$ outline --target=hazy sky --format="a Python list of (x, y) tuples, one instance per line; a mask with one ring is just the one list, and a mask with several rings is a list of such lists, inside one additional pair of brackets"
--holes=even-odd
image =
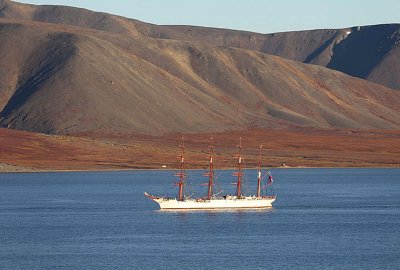
[(341, 28), (352, 26), (388, 23), (400, 23), (400, 0), (276, 0), (271, 1), (265, 0), (199, 0), (195, 1), (189, 0), (72, 0), (21, 0), (20, 2), (38, 4), (67, 5), (115, 14), (157, 24), (194, 25), (246, 30), (264, 33), (324, 28)]

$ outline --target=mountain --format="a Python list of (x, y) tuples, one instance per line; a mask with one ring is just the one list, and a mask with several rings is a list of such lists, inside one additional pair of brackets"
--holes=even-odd
[(289, 59), (318, 65), (341, 71), (350, 75), (378, 83), (393, 89), (400, 89), (400, 40), (400, 24), (392, 24), (356, 27), (341, 29), (330, 29), (264, 34), (232, 30), (190, 26), (159, 26), (104, 13), (93, 12), (88, 10), (61, 6), (36, 6), (16, 3), (6, 0), (0, 0), (0, 17), (14, 19), (22, 19), (76, 26), (104, 31), (136, 37), (144, 37), (195, 42), (215, 46), (242, 48), (279, 56)]
[[(141, 134), (158, 135), (177, 132), (218, 132), (250, 128), (313, 127), (323, 128), (396, 129), (400, 128), (400, 92), (320, 66), (305, 64), (249, 49), (222, 46), (189, 40), (167, 38), (155, 30), (163, 28), (110, 15), (79, 9), (62, 7), (22, 5), (2, 0), (0, 7), (0, 69), (0, 122), (2, 126), (15, 129), (54, 134), (67, 134), (122, 135)], [(184, 33), (177, 27), (167, 27), (171, 33)]]

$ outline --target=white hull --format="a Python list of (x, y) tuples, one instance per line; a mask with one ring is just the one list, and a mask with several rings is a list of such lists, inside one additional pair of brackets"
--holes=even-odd
[(235, 196), (229, 196), (214, 198), (210, 200), (204, 199), (186, 199), (182, 201), (179, 201), (175, 198), (170, 198), (156, 197), (149, 195), (146, 192), (145, 195), (154, 201), (158, 203), (161, 209), (226, 209), (249, 208), (268, 208), (272, 207), (272, 203), (274, 202), (276, 198), (275, 196), (263, 197), (257, 197), (253, 196), (245, 197), (245, 196), (238, 198)]

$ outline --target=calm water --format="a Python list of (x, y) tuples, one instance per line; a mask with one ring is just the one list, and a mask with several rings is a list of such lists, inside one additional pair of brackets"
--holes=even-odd
[[(275, 190), (278, 196), (273, 209), (265, 211), (197, 212), (165, 212), (157, 210), (157, 205), (141, 195), (145, 191), (154, 194), (173, 194), (171, 171), (148, 171), (101, 173), (51, 173), (29, 174), (0, 174), (0, 269), (240, 269), (400, 269), (400, 169), (290, 169), (286, 170), (273, 170)], [(230, 172), (220, 172), (221, 183), (233, 181), (228, 176)], [(255, 176), (255, 172), (248, 172), (247, 176)]]

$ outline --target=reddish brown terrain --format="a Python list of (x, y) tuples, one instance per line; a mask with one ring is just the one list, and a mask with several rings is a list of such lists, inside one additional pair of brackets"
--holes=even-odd
[[(288, 167), (400, 167), (400, 131), (368, 131), (280, 130), (252, 130), (247, 132), (242, 131), (212, 134), (215, 144), (216, 155), (215, 164), (217, 168), (229, 168), (235, 166), (235, 154), (238, 138), (243, 137), (245, 161), (247, 167), (255, 167), (258, 153), (258, 148), (261, 143), (265, 151), (263, 157), (264, 164), (269, 167), (280, 167), (284, 164)], [(164, 164), (169, 170), (178, 167), (179, 143), (181, 135), (177, 134), (159, 137), (139, 137), (128, 139), (108, 139), (73, 137), (54, 135), (47, 135), (7, 129), (0, 129), (0, 170), (9, 171), (73, 170), (98, 170), (121, 169), (161, 169)], [(186, 162), (188, 168), (203, 168), (207, 166), (208, 149), (210, 134), (186, 134), (185, 138), (186, 150)]]
[(25, 5), (6, 0), (0, 0), (0, 115), (1, 161), (3, 170), (57, 170), (144, 168), (159, 168), (164, 164), (171, 168), (175, 163), (177, 140), (181, 133), (187, 134), (189, 167), (202, 167), (208, 139), (211, 133), (215, 137), (222, 167), (232, 167), (232, 152), (239, 136), (244, 138), (249, 166), (253, 165), (258, 145), (262, 142), (268, 150), (268, 164), (275, 167), (283, 163), (292, 166), (399, 166), (399, 131), (400, 116), (399, 65), (399, 24), (332, 30), (318, 30), (272, 34), (268, 35), (239, 31), (188, 26), (159, 26), (108, 14), (70, 7)]

